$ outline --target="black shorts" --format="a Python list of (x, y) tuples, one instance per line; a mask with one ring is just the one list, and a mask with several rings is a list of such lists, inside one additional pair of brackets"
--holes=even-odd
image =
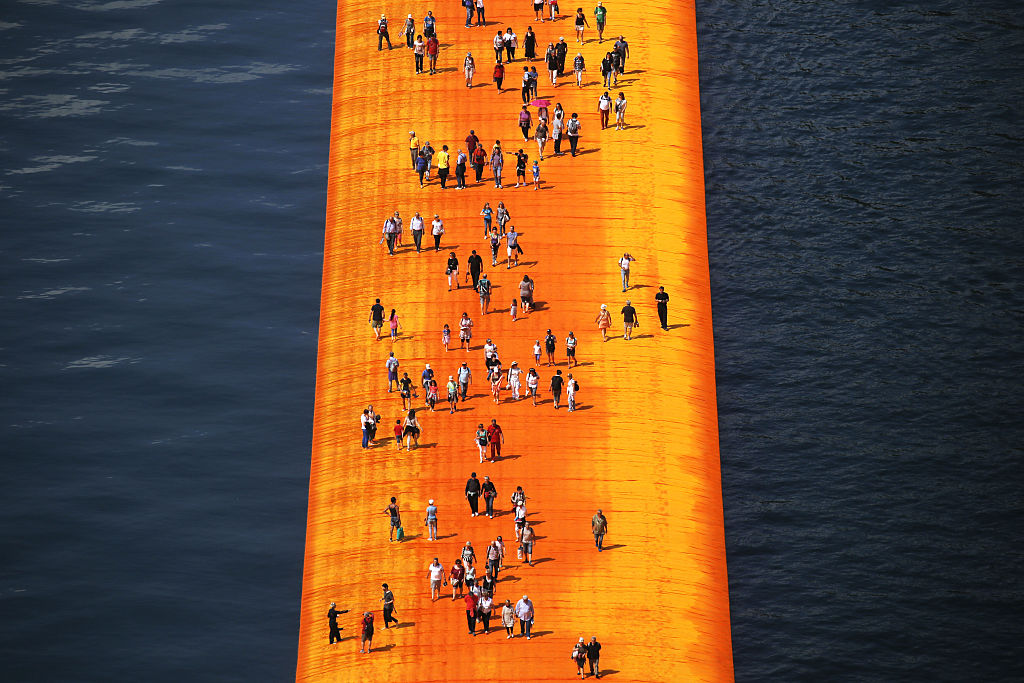
[(567, 349), (566, 353), (568, 357), (575, 357), (575, 349), (574, 347), (572, 348), (567, 348)]

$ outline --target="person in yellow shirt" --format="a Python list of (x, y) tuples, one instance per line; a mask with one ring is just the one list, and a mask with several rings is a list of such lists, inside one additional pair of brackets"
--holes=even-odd
[(409, 146), (413, 170), (416, 171), (418, 153), (420, 146), (419, 140), (414, 131), (409, 131)]
[(446, 181), (449, 174), (450, 166), (450, 155), (447, 145), (442, 145), (442, 151), (437, 155), (438, 175), (441, 185), (441, 189), (446, 189)]

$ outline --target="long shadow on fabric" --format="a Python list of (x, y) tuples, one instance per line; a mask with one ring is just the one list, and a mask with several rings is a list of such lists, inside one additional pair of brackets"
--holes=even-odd
[(437, 536), (437, 540), (442, 540), (455, 537), (459, 534), (455, 533), (451, 533), (453, 534), (443, 535), (439, 535)]
[(392, 627), (394, 629), (402, 629), (411, 627), (415, 626), (416, 622), (402, 622)]
[(391, 643), (386, 645), (377, 647), (371, 647), (369, 651), (372, 653), (373, 652), (388, 651), (394, 648), (397, 644)]
[(406, 534), (401, 542), (405, 542), (419, 538), (424, 534)]
[(577, 156), (589, 154), (599, 152), (601, 148), (595, 147), (588, 147), (577, 151)]
[(626, 547), (625, 544), (615, 544), (611, 545), (603, 546), (603, 551), (606, 551)]
[(689, 324), (673, 324), (675, 325), (670, 325), (668, 326), (668, 330), (673, 330), (679, 328), (688, 327), (691, 325)]
[(591, 405), (581, 405), (577, 404), (575, 411), (580, 411), (592, 409), (594, 407)]
[(640, 339), (653, 338), (654, 334), (643, 334), (641, 335), (633, 335), (632, 338), (633, 340)]
[(553, 631), (532, 631), (532, 637), (536, 638), (537, 637), (543, 637), (541, 636), (549, 635), (553, 633)]
[[(497, 459), (499, 460), (497, 461), (512, 460), (517, 459), (523, 457), (517, 454), (515, 455), (503, 455)], [(497, 517), (499, 513), (495, 513)], [(510, 514), (512, 513), (507, 513)]]
[(602, 669), (601, 672), (601, 676), (603, 677), (616, 674), (620, 672), (618, 670), (608, 669)]
[(554, 558), (547, 557), (545, 558), (537, 559), (533, 560), (534, 565), (545, 562), (554, 561)]

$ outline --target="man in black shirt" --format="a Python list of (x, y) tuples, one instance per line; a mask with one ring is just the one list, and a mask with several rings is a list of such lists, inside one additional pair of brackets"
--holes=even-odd
[(379, 298), (377, 298), (374, 305), (371, 308), (371, 314), (369, 320), (370, 324), (376, 335), (376, 338), (379, 342), (382, 326), (383, 326), (384, 308), (381, 304)]
[(559, 42), (555, 44), (555, 53), (557, 61), (557, 67), (558, 75), (562, 76), (565, 68), (565, 64), (568, 47), (567, 43), (565, 41), (564, 37), (560, 37)]
[(556, 365), (554, 355), (557, 343), (557, 338), (552, 333), (551, 329), (548, 329), (544, 339), (545, 349), (548, 361), (545, 365), (552, 366)]
[(561, 370), (556, 370), (556, 374), (551, 379), (550, 386), (555, 409), (559, 408), (560, 397), (564, 381)]
[(473, 517), (478, 516), (478, 499), (481, 492), (481, 484), (477, 477), (475, 472), (472, 472), (470, 477), (465, 486), (465, 495), (469, 503)]
[(668, 330), (667, 319), (667, 304), (669, 300), (669, 296), (665, 291), (664, 286), (660, 286), (659, 291), (655, 296), (660, 323), (663, 330)]
[(585, 645), (591, 675), (593, 675), (597, 678), (600, 678), (599, 659), (599, 654), (601, 649), (601, 645), (595, 636), (591, 638), (590, 642)]
[(400, 622), (393, 616), (395, 607), (394, 606), (394, 594), (389, 590), (388, 583), (382, 584), (383, 596), (381, 599), (383, 606), (384, 628), (389, 629), (389, 623), (394, 622), (396, 625)]
[(329, 622), (330, 635), (329, 636), (329, 644), (333, 644), (341, 640), (340, 630), (337, 623), (337, 616), (346, 613), (350, 610), (336, 610), (336, 605), (333, 601), (327, 614)]
[(473, 287), (476, 290), (482, 269), (483, 259), (474, 249), (467, 260), (469, 271), (467, 277), (472, 277)]
[(625, 305), (621, 310), (624, 322), (624, 339), (630, 340), (633, 328), (639, 326), (637, 314), (635, 308), (631, 306), (631, 301), (627, 300)]

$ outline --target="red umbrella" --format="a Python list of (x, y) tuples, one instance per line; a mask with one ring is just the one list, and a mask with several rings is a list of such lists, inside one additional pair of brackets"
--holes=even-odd
[(531, 100), (530, 105), (540, 107), (546, 107), (551, 105), (550, 101), (543, 99), (536, 99), (532, 101)]

